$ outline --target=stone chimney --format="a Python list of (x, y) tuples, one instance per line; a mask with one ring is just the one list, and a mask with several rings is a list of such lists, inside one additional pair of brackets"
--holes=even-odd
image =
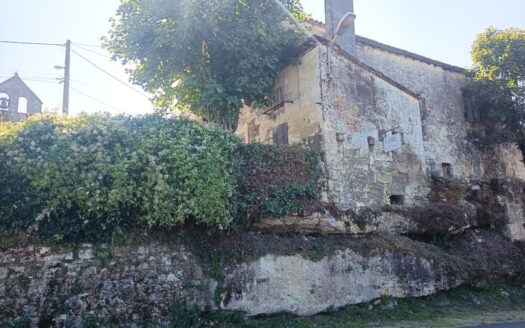
[(356, 54), (355, 18), (353, 0), (325, 0), (325, 13), (326, 35), (328, 39), (339, 45), (342, 49), (355, 56)]

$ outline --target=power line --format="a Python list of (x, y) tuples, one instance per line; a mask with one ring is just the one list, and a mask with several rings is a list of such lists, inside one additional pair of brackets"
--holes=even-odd
[(100, 45), (95, 45), (87, 44), (79, 43), (75, 42), (76, 45), (86, 47), (100, 48), (104, 48)]
[(108, 92), (113, 92), (109, 90), (105, 88), (104, 88), (80, 81), (73, 79), (71, 79), (71, 82), (85, 86), (92, 88), (93, 88)]
[(112, 57), (106, 54), (101, 53), (88, 48), (86, 48), (77, 44), (78, 43), (72, 43), (73, 45), (74, 46), (79, 48), (85, 51), (101, 56), (106, 58), (111, 59)]
[(118, 111), (122, 113), (124, 113), (126, 112), (110, 104), (104, 102), (79, 90), (72, 87), (71, 86), (71, 90), (72, 90), (88, 98), (105, 106), (109, 107)]
[[(54, 84), (58, 85), (58, 81), (45, 80), (41, 79), (31, 78), (24, 78), (24, 81), (38, 82)], [(0, 77), (4, 78), (8, 78), (12, 76), (0, 75)]]
[(31, 42), (16, 41), (4, 40), (0, 40), (0, 43), (15, 44), (29, 45), (48, 46), (65, 46), (64, 44), (52, 43)]
[[(57, 75), (53, 74), (44, 72), (31, 71), (27, 70), (18, 71), (20, 70), (14, 70), (15, 71), (20, 75), (34, 75), (51, 77), (55, 77)], [(13, 73), (13, 70), (11, 70), (3, 68), (0, 68), (0, 73), (10, 74)]]
[[(54, 76), (44, 76), (29, 74), (23, 74), (19, 72), (18, 73), (19, 77), (23, 80), (36, 79), (44, 80), (55, 81), (59, 80), (61, 78)], [(13, 77), (13, 75), (10, 75), (6, 73), (0, 73), (1, 76), (9, 77)]]
[(58, 81), (50, 81), (34, 79), (25, 79), (25, 80), (33, 82), (47, 83), (50, 84), (59, 85)]
[(57, 83), (61, 82), (61, 79), (59, 78), (49, 78), (34, 76), (23, 76), (22, 79), (25, 80), (34, 80), (47, 81)]
[(137, 90), (113, 75), (88, 59), (78, 52), (76, 50), (72, 49), (71, 51), (88, 63), (109, 76), (123, 85), (137, 93), (147, 98), (149, 98), (147, 95)]

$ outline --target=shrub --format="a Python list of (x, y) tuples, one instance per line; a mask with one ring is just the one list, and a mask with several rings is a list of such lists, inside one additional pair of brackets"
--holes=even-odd
[(0, 166), (0, 184), (11, 187), (3, 191), (12, 202), (0, 203), (1, 224), (10, 228), (17, 227), (26, 228), (38, 222), (39, 233), (47, 238), (59, 236), (66, 240), (109, 238), (115, 230), (131, 228), (138, 222), (148, 226), (171, 226), (189, 219), (201, 224), (212, 225), (227, 225), (230, 221), (230, 199), (233, 192), (231, 177), (233, 167), (232, 154), (239, 142), (235, 136), (203, 124), (183, 119), (166, 119), (155, 115), (136, 118), (123, 116), (113, 117), (105, 115), (83, 116), (68, 118), (53, 116), (38, 116), (16, 124), (7, 123), (0, 126), (0, 155), (2, 160)]
[(242, 145), (235, 135), (208, 125), (185, 119), (166, 118), (156, 115), (138, 117), (98, 115), (83, 115), (71, 118), (48, 115), (34, 116), (23, 122), (0, 124), (0, 194), (3, 200), (0, 204), (0, 228), (35, 232), (45, 239), (56, 241), (89, 241), (111, 238), (116, 231), (126, 231), (137, 225), (148, 227), (174, 227), (188, 222), (220, 229), (227, 227), (235, 217), (236, 222), (247, 224), (262, 216), (277, 216), (302, 210), (304, 201), (315, 197), (318, 174), (318, 160), (316, 154), (297, 146)]
[(31, 186), (30, 181), (18, 172), (9, 168), (4, 153), (0, 152), (0, 226), (10, 230), (26, 230), (31, 222), (27, 219), (36, 217), (41, 210), (42, 204), (36, 189)]
[(298, 145), (292, 146), (275, 146), (259, 144), (241, 145), (236, 152), (237, 166), (235, 177), (237, 188), (235, 203), (235, 218), (238, 223), (249, 224), (260, 218), (272, 216), (276, 217), (303, 211), (308, 202), (317, 196), (317, 183), (320, 175), (319, 158), (317, 152), (306, 150)]

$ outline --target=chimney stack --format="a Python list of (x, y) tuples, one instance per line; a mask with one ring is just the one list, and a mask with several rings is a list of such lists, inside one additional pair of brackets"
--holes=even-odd
[(325, 19), (326, 37), (338, 45), (344, 50), (350, 54), (355, 56), (356, 54), (355, 18), (353, 0), (325, 0)]

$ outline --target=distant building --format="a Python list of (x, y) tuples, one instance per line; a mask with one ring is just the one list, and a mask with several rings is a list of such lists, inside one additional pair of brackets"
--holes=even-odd
[(5, 121), (18, 121), (26, 118), (30, 115), (37, 114), (42, 112), (42, 105), (43, 103), (38, 97), (23, 81), (16, 72), (14, 76), (5, 81), (0, 84), (0, 120)]

